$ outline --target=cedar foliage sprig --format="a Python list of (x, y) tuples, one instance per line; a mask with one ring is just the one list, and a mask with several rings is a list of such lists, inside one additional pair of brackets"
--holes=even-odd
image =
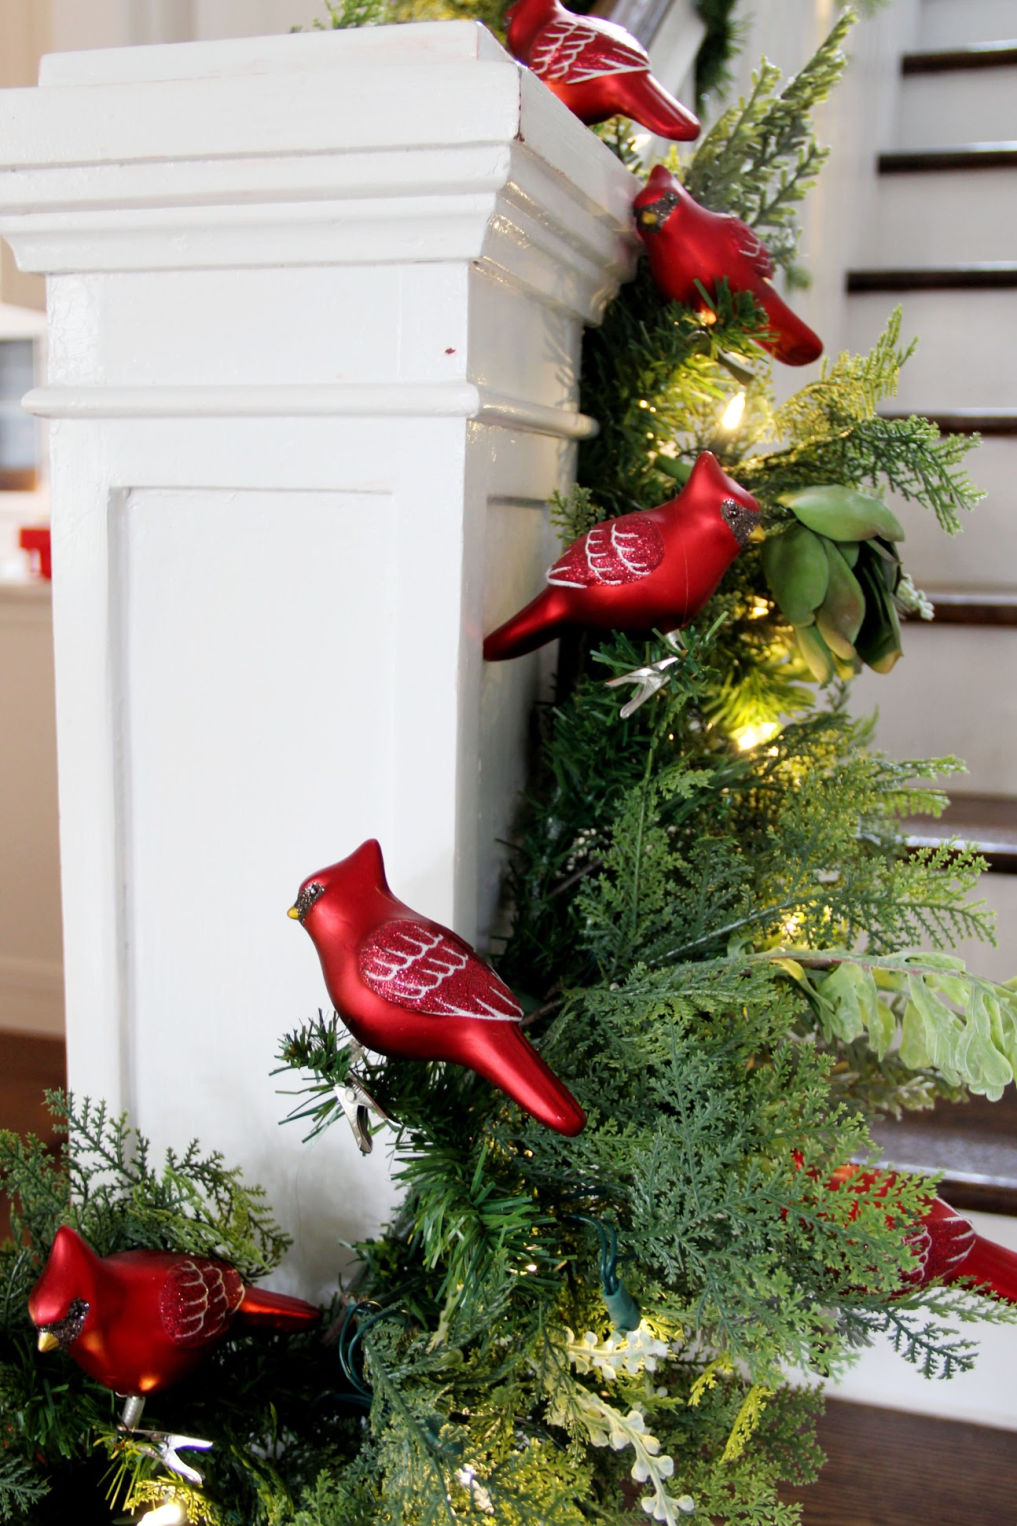
[(694, 198), (715, 211), (733, 213), (759, 232), (778, 266), (791, 266), (799, 240), (794, 210), (813, 185), (828, 154), (813, 138), (809, 116), (838, 83), (847, 60), (841, 46), (855, 18), (849, 10), (837, 19), (824, 42), (803, 69), (780, 89), (781, 73), (777, 66), (764, 62), (754, 76), (751, 94), (724, 113), (698, 146), (685, 177), (685, 185)]
[(884, 418), (877, 415), (879, 403), (897, 394), (901, 370), (913, 354), (917, 344), (900, 346), (901, 311), (896, 309), (870, 352), (864, 356), (844, 354), (823, 369), (820, 379), (805, 386), (774, 411), (765, 430), (770, 442), (787, 440), (786, 446), (743, 458), (738, 465), (739, 479), (781, 515), (775, 501), (780, 495), (816, 482), (847, 482), (898, 493), (934, 511), (941, 528), (951, 535), (961, 529), (961, 519), (984, 496), (970, 481), (961, 463), (978, 438), (941, 434), (933, 421), (920, 417)]
[(125, 1115), (112, 1115), (106, 1105), (49, 1091), (45, 1097), (58, 1134), (67, 1135), (67, 1146), (55, 1158), (34, 1139), (24, 1141), (9, 1133), (0, 1134), (0, 1187), (13, 1199), (11, 1221), (15, 1243), (24, 1237), (37, 1248), (49, 1245), (61, 1223), (71, 1223), (101, 1256), (137, 1246), (170, 1248), (231, 1261), (246, 1280), (256, 1280), (277, 1264), (292, 1242), (274, 1221), (261, 1187), (244, 1185), (240, 1169), (226, 1167), (221, 1151), (203, 1154), (196, 1139), (181, 1152), (168, 1148), (160, 1170), (151, 1165), (149, 1140), (131, 1127)]

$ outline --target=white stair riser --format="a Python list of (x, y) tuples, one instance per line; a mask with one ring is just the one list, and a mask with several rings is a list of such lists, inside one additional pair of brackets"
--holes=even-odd
[(955, 787), (971, 793), (1017, 795), (1017, 686), (1012, 679), (1017, 667), (1017, 631), (942, 625), (916, 621), (905, 624), (903, 639), (904, 657), (888, 676), (865, 670), (852, 689), (851, 710), (858, 715), (869, 715), (878, 708), (877, 745), (891, 756), (901, 759), (952, 755), (962, 757), (969, 771)]
[(901, 81), (895, 142), (898, 148), (919, 148), (1017, 139), (1017, 68), (1003, 67), (908, 76)]
[[(973, 171), (945, 171), (882, 175), (878, 180), (872, 218), (860, 242), (860, 261), (880, 267), (938, 267), (984, 261), (1013, 259), (1017, 250), (1017, 166)], [(1013, 83), (1017, 97), (1017, 73)]]
[(920, 338), (919, 348), (903, 371), (894, 409), (937, 412), (961, 408), (999, 407), (1017, 403), (1017, 382), (1010, 336), (1017, 332), (1017, 288), (1009, 290), (953, 290), (861, 293), (849, 297), (848, 348), (860, 354), (871, 349), (894, 306), (901, 305), (904, 314), (903, 339)]
[(1017, 875), (997, 872), (981, 876), (973, 899), (985, 899), (996, 916), (996, 947), (974, 939), (961, 940), (952, 951), (964, 959), (969, 969), (987, 979), (1004, 983), (1017, 976)]
[(964, 518), (962, 532), (950, 537), (940, 529), (934, 515), (919, 505), (892, 495), (889, 501), (907, 533), (901, 551), (905, 567), (919, 586), (932, 588), (961, 586), (1017, 589), (1017, 516), (1014, 499), (1017, 470), (1017, 438), (988, 438), (967, 457), (967, 470), (972, 480), (987, 496)]
[(920, 18), (918, 48), (933, 49), (964, 46), (979, 42), (1000, 40), (1017, 37), (1017, 20), (1013, 0), (923, 0)]

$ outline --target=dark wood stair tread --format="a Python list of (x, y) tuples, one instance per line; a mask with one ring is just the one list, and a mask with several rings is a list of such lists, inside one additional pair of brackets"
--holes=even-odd
[(1017, 168), (1017, 141), (1003, 141), (884, 152), (877, 156), (877, 169), (880, 174), (920, 173), (959, 170), (963, 171), (999, 168)]
[(1012, 1085), (997, 1103), (978, 1096), (963, 1104), (940, 1103), (937, 1108), (904, 1114), (900, 1120), (882, 1120), (871, 1130), (885, 1163), (919, 1172), (944, 1173), (939, 1194), (957, 1209), (1017, 1216), (1017, 1093)]
[(1017, 626), (1017, 590), (985, 588), (948, 588), (938, 589), (926, 587), (925, 591), (935, 607), (935, 625), (954, 624), (1001, 628)]
[(1017, 1489), (1017, 1433), (1010, 1430), (831, 1399), (819, 1426), (819, 1441), (828, 1459), (817, 1483), (807, 1488), (782, 1490), (782, 1499), (802, 1504), (802, 1526), (956, 1526), (969, 1522), (984, 1526), (1015, 1526)]
[(968, 71), (1017, 65), (1017, 40), (1000, 40), (944, 49), (908, 52), (903, 55), (901, 63), (901, 73), (906, 76), (957, 71)]
[(846, 279), (847, 291), (855, 293), (897, 291), (963, 290), (995, 290), (1017, 288), (1017, 261), (990, 261), (947, 267), (876, 268), (848, 271)]
[(942, 433), (971, 434), (976, 433), (985, 436), (1002, 436), (1017, 435), (1017, 408), (1001, 408), (959, 409), (948, 412), (932, 412), (923, 410), (897, 411), (880, 411), (880, 416), (889, 420), (902, 420), (914, 416), (924, 417), (936, 424)]
[[(973, 847), (989, 861), (991, 868), (1000, 872), (1017, 872), (1017, 800), (1007, 796), (977, 796), (951, 792), (950, 803), (940, 817), (914, 816), (905, 819), (904, 827), (909, 843), (914, 846), (928, 846), (955, 839)], [(1015, 975), (1017, 975), (1017, 952), (1015, 952)]]

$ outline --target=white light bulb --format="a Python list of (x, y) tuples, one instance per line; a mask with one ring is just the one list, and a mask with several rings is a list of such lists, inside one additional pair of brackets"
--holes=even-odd
[(725, 408), (721, 418), (721, 427), (730, 432), (735, 431), (741, 422), (745, 410), (746, 395), (744, 391), (740, 391), (731, 397)]
[(740, 750), (749, 750), (773, 738), (780, 728), (778, 722), (761, 722), (753, 725), (748, 725), (733, 732), (733, 738)]
[(169, 1501), (158, 1506), (147, 1512), (140, 1518), (138, 1526), (186, 1526), (188, 1518), (184, 1507), (177, 1502)]

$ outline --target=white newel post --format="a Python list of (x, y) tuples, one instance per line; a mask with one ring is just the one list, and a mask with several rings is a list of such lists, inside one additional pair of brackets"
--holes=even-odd
[(44, 61), (40, 88), (0, 94), (0, 226), (23, 268), (49, 276), (49, 377), (28, 405), (51, 422), (55, 635), (70, 1085), (123, 1109), (161, 1146), (198, 1136), (261, 1181), (297, 1242), (296, 1263), (304, 1287), (334, 1278), (338, 1241), (373, 1227), (390, 1203), (384, 1150), (362, 1163), (344, 1126), (306, 1148), (268, 1074), (280, 1035), (328, 1004), (310, 940), (285, 914), (300, 880), (374, 834), (384, 843), (393, 888), (411, 904), (482, 939), (494, 904), (498, 853), (519, 789), (536, 659), (483, 669), (481, 634), (534, 592), (547, 552), (542, 502), (569, 478), (575, 443), (592, 425), (576, 412), (579, 337), (630, 268), (630, 178), (617, 161), (478, 25), (447, 23), (58, 55)]

